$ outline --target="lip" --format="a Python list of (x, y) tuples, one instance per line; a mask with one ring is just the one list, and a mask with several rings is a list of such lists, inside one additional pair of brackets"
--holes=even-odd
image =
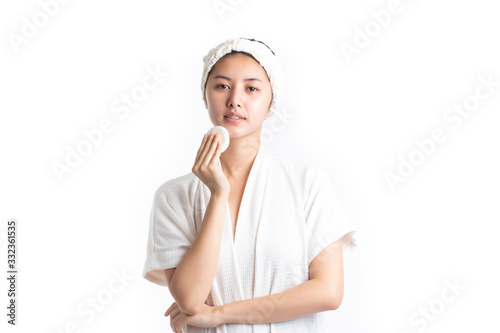
[(245, 120), (245, 118), (239, 119), (235, 119), (229, 118), (226, 116), (224, 116), (225, 121), (232, 123), (239, 123)]
[(229, 113), (224, 115), (224, 117), (229, 116), (234, 116), (245, 119), (245, 117), (244, 117), (240, 114), (236, 112), (231, 112)]

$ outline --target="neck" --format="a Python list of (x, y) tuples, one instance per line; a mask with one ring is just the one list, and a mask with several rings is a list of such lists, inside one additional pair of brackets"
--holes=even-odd
[(238, 178), (248, 173), (252, 166), (260, 147), (260, 134), (259, 132), (257, 138), (248, 136), (239, 138), (231, 139), (228, 148), (220, 156), (220, 160), (223, 171), (227, 178), (232, 178), (230, 179)]

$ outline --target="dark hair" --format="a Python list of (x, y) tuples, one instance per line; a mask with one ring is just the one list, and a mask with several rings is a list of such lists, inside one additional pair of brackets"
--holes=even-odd
[(253, 59), (258, 63), (260, 64), (260, 62), (251, 54), (247, 52), (242, 51), (238, 51), (232, 50), (232, 51), (226, 54), (218, 60), (220, 60), (228, 56), (236, 54), (242, 54), (247, 56)]
[(269, 46), (264, 43), (264, 42), (256, 40), (252, 38), (249, 38), (241, 37), (239, 38), (246, 39), (251, 41), (255, 41), (260, 43), (266, 46), (273, 54), (274, 56), (275, 54), (269, 47)]

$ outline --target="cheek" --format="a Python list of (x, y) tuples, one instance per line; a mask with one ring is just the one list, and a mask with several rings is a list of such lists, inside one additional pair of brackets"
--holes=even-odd
[(258, 97), (258, 103), (263, 106), (262, 107), (267, 109), (269, 106), (272, 100), (272, 93), (270, 92), (266, 92), (262, 94), (261, 94), (259, 99)]
[(206, 97), (207, 99), (207, 105), (210, 106), (217, 106), (221, 104), (223, 102), (219, 95), (218, 97), (217, 94), (213, 94), (207, 93)]

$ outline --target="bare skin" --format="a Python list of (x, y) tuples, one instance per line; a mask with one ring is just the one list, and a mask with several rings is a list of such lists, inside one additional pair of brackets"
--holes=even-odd
[[(257, 324), (276, 322), (295, 319), (314, 313), (335, 309), (340, 305), (343, 295), (343, 269), (341, 240), (339, 240), (326, 248), (313, 259), (309, 267), (309, 280), (283, 292), (263, 297), (236, 302), (220, 306), (208, 306), (205, 302), (210, 291), (215, 274), (219, 253), (225, 206), (229, 205), (230, 215), (234, 238), (241, 201), (250, 171), (260, 146), (261, 128), (272, 101), (272, 90), (265, 70), (253, 58), (240, 54), (234, 54), (220, 59), (213, 68), (207, 80), (206, 92), (208, 113), (212, 124), (226, 127), (230, 135), (230, 145), (224, 153), (220, 153), (217, 144), (218, 139), (210, 139), (209, 143), (202, 142), (193, 171), (210, 189), (212, 194), (197, 239), (177, 268), (165, 270), (165, 275), (172, 295), (176, 301), (167, 310), (164, 315), (170, 317), (170, 324), (173, 332), (179, 333), (186, 324), (199, 327), (214, 327), (226, 323)], [(237, 112), (246, 119), (238, 124), (228, 122), (223, 116), (230, 112)], [(222, 170), (215, 163), (220, 159)]]
[(228, 202), (231, 222), (233, 234), (233, 241), (234, 241), (240, 207), (245, 187), (249, 176), (250, 170), (248, 170), (247, 174), (234, 179), (228, 179), (231, 188), (230, 193), (228, 198)]
[[(228, 200), (234, 240), (240, 206), (243, 194), (250, 171), (260, 146), (260, 138), (262, 125), (272, 100), (272, 89), (265, 70), (254, 60), (246, 55), (234, 54), (221, 59), (213, 68), (207, 80), (206, 93), (209, 116), (214, 125), (224, 126), (230, 134), (230, 144), (226, 151), (222, 153), (220, 159), (223, 171), (230, 184), (230, 191)], [(246, 118), (243, 122), (236, 124), (230, 123), (224, 119), (224, 115), (233, 111)], [(257, 80), (246, 81), (249, 77)]]
[[(218, 262), (226, 204), (229, 204), (234, 237), (241, 200), (248, 176), (260, 146), (260, 134), (262, 125), (272, 101), (272, 89), (264, 69), (253, 59), (245, 55), (235, 54), (220, 59), (214, 66), (207, 80), (206, 93), (209, 118), (214, 126), (223, 126), (228, 130), (230, 137), (230, 144), (224, 153), (220, 153), (219, 139), (214, 136), (204, 137), (197, 154), (192, 171), (211, 190), (211, 195), (200, 230), (193, 244), (176, 268), (164, 270), (170, 292), (176, 301), (176, 307), (171, 314), (171, 327), (174, 332), (180, 332), (180, 328), (174, 324), (186, 316), (193, 316), (208, 308), (205, 303), (212, 286)], [(242, 122), (237, 124), (228, 121), (223, 117), (231, 112), (236, 112), (246, 119)], [(217, 159), (221, 162), (222, 169), (218, 167)]]

